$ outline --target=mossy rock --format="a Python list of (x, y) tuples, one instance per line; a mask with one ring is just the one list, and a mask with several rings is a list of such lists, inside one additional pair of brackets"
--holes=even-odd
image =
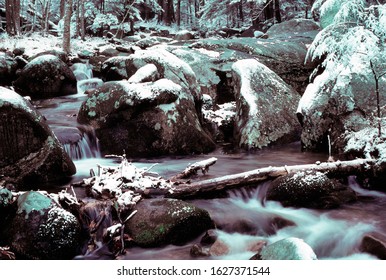
[(17, 201), (17, 210), (15, 216), (7, 226), (7, 241), (13, 251), (17, 254), (18, 258), (27, 259), (39, 259), (43, 260), (56, 259), (60, 260), (67, 259), (71, 259), (77, 255), (80, 244), (80, 224), (73, 214), (57, 206), (55, 202), (51, 199), (38, 192), (30, 191), (21, 195)]
[(202, 233), (209, 229), (214, 227), (214, 223), (206, 210), (198, 208), (192, 204), (182, 201), (174, 199), (148, 199), (140, 202), (136, 207), (137, 213), (127, 222), (126, 227), (127, 232), (134, 240), (136, 244), (142, 247), (157, 247), (168, 244), (181, 245), (195, 238)]
[(300, 207), (322, 209), (327, 209), (336, 208), (347, 202), (356, 201), (356, 196), (355, 192), (338, 181), (329, 179), (324, 173), (312, 171), (302, 171), (280, 177), (274, 180), (267, 192), (266, 199), (278, 201), (285, 207)]

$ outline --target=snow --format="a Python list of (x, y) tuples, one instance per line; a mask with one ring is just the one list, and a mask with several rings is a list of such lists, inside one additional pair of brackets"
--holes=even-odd
[(244, 98), (248, 104), (250, 109), (249, 115), (253, 116), (257, 114), (258, 110), (257, 105), (257, 99), (255, 93), (252, 89), (251, 78), (255, 72), (259, 69), (259, 64), (260, 64), (257, 60), (253, 59), (245, 59), (247, 60), (242, 60), (235, 62), (232, 66), (232, 70), (236, 72), (240, 77), (240, 84), (241, 86), (240, 93)]
[(131, 55), (134, 60), (139, 59), (150, 62), (155, 60), (155, 61), (164, 65), (169, 65), (175, 69), (180, 71), (180, 73), (173, 73), (178, 76), (184, 73), (195, 78), (195, 74), (192, 69), (188, 64), (177, 57), (163, 48), (158, 47), (156, 48), (145, 50), (140, 50)]
[(216, 123), (219, 126), (228, 123), (233, 120), (236, 114), (236, 102), (228, 102), (230, 103), (226, 103), (218, 105), (219, 109), (215, 110), (208, 109), (203, 109), (203, 113), (204, 117), (212, 122)]
[(138, 69), (136, 73), (128, 79), (128, 82), (131, 83), (140, 83), (145, 81), (146, 80), (150, 80), (153, 78), (155, 78), (158, 72), (158, 71), (157, 67), (153, 64), (146, 64), (146, 65)]
[(203, 54), (208, 56), (212, 58), (219, 58), (221, 56), (220, 52), (209, 50), (207, 50), (203, 48), (197, 48), (196, 50)]
[(0, 87), (0, 107), (4, 106), (6, 104), (11, 104), (14, 108), (18, 108), (28, 112), (30, 113), (34, 113), (34, 112), (28, 104), (26, 99), (21, 96), (15, 92), (11, 90), (4, 87)]

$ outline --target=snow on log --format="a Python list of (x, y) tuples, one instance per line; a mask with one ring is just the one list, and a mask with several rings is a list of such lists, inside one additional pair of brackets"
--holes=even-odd
[(201, 170), (204, 175), (208, 172), (210, 166), (215, 164), (218, 158), (212, 157), (211, 158), (194, 163), (188, 166), (185, 170), (178, 174), (172, 177), (170, 180), (173, 181), (180, 179), (185, 179), (190, 177), (196, 175), (199, 170)]
[(343, 176), (359, 174), (370, 174), (374, 175), (375, 165), (380, 163), (373, 159), (356, 159), (349, 161), (341, 161), (320, 163), (289, 166), (273, 167), (272, 166), (241, 173), (229, 175), (212, 179), (196, 182), (189, 184), (182, 184), (170, 189), (168, 194), (166, 194), (167, 197), (176, 198), (186, 198), (201, 197), (211, 193), (254, 184), (294, 172), (305, 171), (310, 170), (322, 172), (331, 177)]

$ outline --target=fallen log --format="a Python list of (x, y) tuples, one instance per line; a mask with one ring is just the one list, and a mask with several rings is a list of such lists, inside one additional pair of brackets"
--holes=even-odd
[(249, 186), (264, 181), (272, 179), (294, 172), (311, 170), (322, 172), (330, 177), (334, 177), (363, 174), (373, 174), (377, 170), (376, 165), (380, 166), (376, 159), (355, 159), (357, 160), (345, 161), (325, 162), (321, 163), (298, 165), (291, 166), (273, 167), (272, 166), (241, 173), (190, 183), (181, 184), (169, 190), (165, 197), (185, 199), (186, 198), (205, 197), (205, 196), (215, 192), (219, 192), (238, 187)]
[(196, 175), (199, 170), (201, 170), (203, 174), (205, 174), (209, 171), (209, 167), (215, 164), (218, 158), (212, 157), (211, 158), (197, 162), (194, 163), (188, 166), (185, 170), (169, 179), (171, 180), (169, 181), (175, 181), (179, 179), (185, 179), (190, 177)]

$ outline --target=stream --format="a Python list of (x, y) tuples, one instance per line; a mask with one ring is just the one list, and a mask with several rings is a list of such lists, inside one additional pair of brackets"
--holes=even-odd
[[(207, 210), (216, 224), (219, 238), (228, 246), (229, 251), (225, 256), (209, 258), (220, 259), (248, 259), (255, 254), (248, 249), (253, 242), (264, 240), (271, 243), (287, 237), (300, 237), (313, 248), (319, 259), (375, 259), (374, 256), (360, 252), (359, 248), (364, 234), (375, 233), (386, 237), (386, 219), (384, 212), (386, 205), (386, 194), (374, 191), (364, 190), (356, 181), (354, 176), (348, 179), (350, 187), (358, 194), (358, 201), (334, 210), (319, 210), (284, 208), (279, 203), (265, 200), (265, 194), (270, 182), (262, 182), (259, 186), (229, 191), (227, 198), (203, 199), (189, 201), (197, 206)], [(98, 164), (105, 166), (118, 164), (114, 159), (105, 159), (101, 155), (97, 138), (91, 128), (77, 123), (76, 117), (81, 104), (86, 98), (85, 89), (101, 85), (102, 81), (93, 77), (87, 64), (73, 65), (73, 72), (78, 74), (78, 91), (76, 95), (54, 98), (35, 102), (35, 105), (46, 118), (48, 123), (65, 147), (66, 151), (73, 160), (77, 168), (77, 173), (72, 177), (72, 182), (77, 182), (84, 178), (89, 177), (90, 169), (96, 170)], [(242, 172), (263, 167), (303, 164), (326, 160), (328, 155), (301, 151), (299, 141), (285, 146), (275, 146), (251, 153), (244, 152), (234, 153), (225, 153), (221, 148), (207, 155), (165, 157), (141, 159), (133, 159), (133, 163), (139, 167), (148, 167), (157, 163), (151, 170), (166, 178), (178, 173), (191, 163), (211, 157), (217, 157), (217, 163), (211, 167), (209, 173), (199, 176), (200, 180)], [(171, 245), (154, 249), (128, 248), (122, 259), (191, 259), (190, 250), (192, 244), (200, 242), (201, 237), (183, 246), (175, 246)], [(288, 221), (293, 225), (278, 229), (271, 222), (278, 217)], [(57, 192), (66, 186), (53, 186), (49, 191)], [(80, 199), (84, 194), (82, 189), (74, 189)]]

